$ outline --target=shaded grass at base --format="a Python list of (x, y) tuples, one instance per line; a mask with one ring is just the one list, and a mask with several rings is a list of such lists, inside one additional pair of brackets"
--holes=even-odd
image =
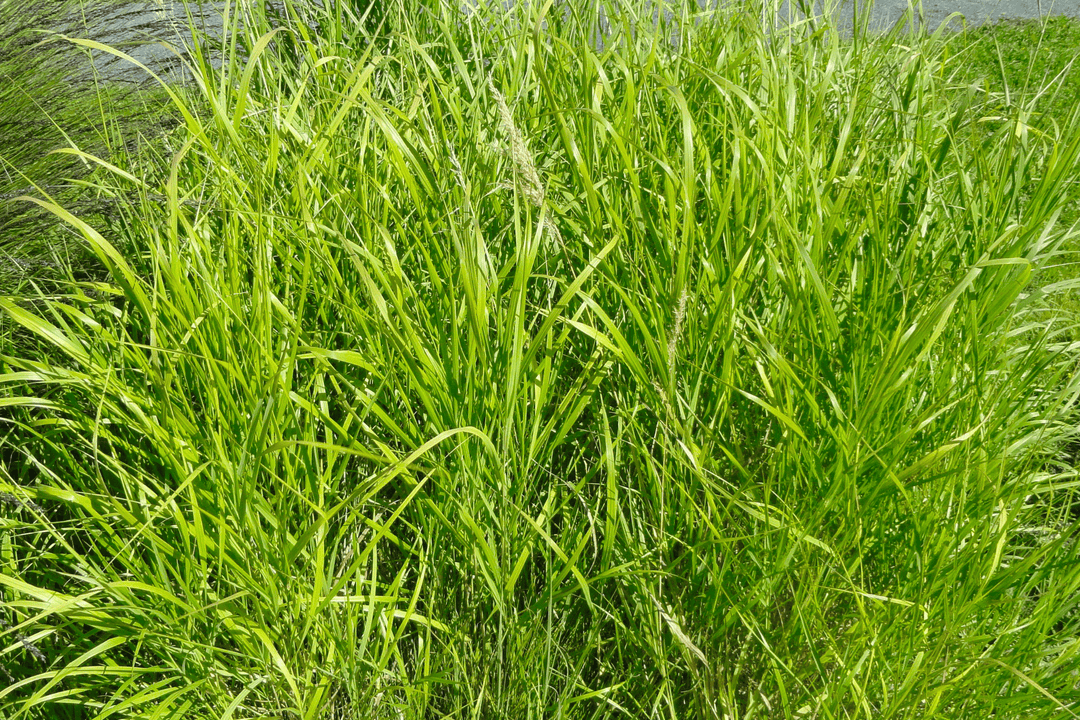
[(0, 561), (5, 713), (17, 717), (279, 717), (1066, 718), (1080, 696), (1076, 473), (1060, 456), (1076, 429), (1076, 324), (1031, 287), (1032, 274), (1072, 238), (1055, 223), (1080, 152), (1077, 117), (1056, 137), (1017, 134), (1015, 113), (987, 122), (982, 96), (952, 78), (940, 39), (892, 37), (854, 50), (826, 31), (769, 44), (751, 15), (683, 23), (677, 50), (641, 7), (610, 4), (624, 31), (598, 53), (586, 16), (537, 8), (480, 12), (461, 25), (442, 3), (398, 0), (372, 35), (360, 21), (364, 3), (305, 6), (276, 34), (257, 3), (239, 3), (247, 32), (229, 37), (239, 50), (176, 98), (186, 114), (166, 157), (96, 179), (103, 192), (128, 192), (116, 247), (93, 226), (58, 210), (109, 270), (107, 302), (82, 292), (2, 299), (0, 310), (52, 354), (8, 353), (1, 381), (4, 522)]

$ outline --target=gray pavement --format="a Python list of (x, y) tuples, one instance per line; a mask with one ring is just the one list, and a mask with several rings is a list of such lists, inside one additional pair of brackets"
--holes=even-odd
[[(182, 0), (129, 0), (113, 3), (112, 9), (93, 26), (70, 28), (66, 31), (75, 37), (89, 38), (108, 45), (127, 54), (153, 70), (168, 77), (175, 77), (181, 67), (177, 52), (190, 35), (186, 29), (189, 10), (197, 26), (211, 33), (219, 31), (222, 25), (220, 3), (215, 0), (195, 0), (186, 6)], [(94, 51), (94, 69), (104, 79), (115, 82), (143, 82), (147, 79), (145, 72), (132, 63), (122, 60), (103, 51)]]

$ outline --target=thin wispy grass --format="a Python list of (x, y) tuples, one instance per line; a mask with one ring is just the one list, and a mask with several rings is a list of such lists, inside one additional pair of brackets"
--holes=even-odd
[[(1003, 21), (995, 25), (969, 28), (950, 39), (952, 55), (949, 62), (966, 81), (976, 83), (986, 95), (988, 115), (997, 115), (1000, 108), (1018, 114), (1022, 126), (1032, 132), (1058, 132), (1060, 124), (1068, 119), (1080, 101), (1080, 68), (1077, 63), (1080, 34), (1080, 24), (1062, 16), (1049, 16), (1041, 20)], [(1075, 286), (1078, 246), (1068, 242), (1057, 255), (1039, 268), (1038, 282), (1059, 289), (1053, 305), (1060, 310), (1074, 314), (1080, 311), (1080, 294)], [(1062, 227), (1072, 227), (1080, 218), (1080, 197), (1073, 178), (1066, 183), (1064, 193), (1069, 199), (1057, 220)], [(1046, 154), (1040, 153), (1033, 160), (1040, 166)], [(971, 131), (982, 134), (982, 125), (976, 124)]]
[(110, 276), (48, 297), (5, 296), (0, 310), (51, 352), (3, 354), (0, 492), (6, 493), (0, 561), (1, 662), (14, 679), (0, 693), (6, 716), (288, 718), (865, 718), (1074, 717), (1080, 695), (1076, 473), (1065, 454), (1077, 422), (1075, 319), (1054, 311), (1031, 276), (1078, 231), (1056, 223), (1080, 153), (1077, 113), (1038, 135), (1015, 113), (995, 111), (947, 71), (943, 36), (887, 36), (850, 44), (807, 23), (768, 39), (755, 13), (704, 13), (684, 3), (666, 15), (629, 2), (603, 3), (611, 34), (599, 50), (592, 40), (600, 6), (521, 5), (509, 14), (424, 0), (395, 0), (361, 23), (369, 3), (230, 4), (220, 66), (193, 45), (194, 85), (169, 89), (183, 125), (165, 140), (161, 163), (136, 155), (96, 181), (101, 191), (139, 198), (119, 205), (118, 241), (56, 203), (32, 199), (74, 228)]
[(76, 35), (88, 32), (115, 11), (114, 7), (71, 0), (47, 3), (14, 1), (6, 3), (0, 13), (0, 167), (0, 293), (16, 293), (35, 286), (40, 290), (54, 289), (73, 273), (86, 281), (98, 270), (74, 233), (50, 213), (19, 199), (26, 194), (45, 194), (100, 226), (114, 220), (117, 197), (102, 197), (88, 180), (99, 167), (91, 158), (108, 158), (119, 153), (134, 155), (137, 145), (173, 124), (160, 92), (137, 82), (125, 83), (116, 78), (104, 83), (99, 67), (89, 62), (86, 53), (63, 39), (64, 34)]

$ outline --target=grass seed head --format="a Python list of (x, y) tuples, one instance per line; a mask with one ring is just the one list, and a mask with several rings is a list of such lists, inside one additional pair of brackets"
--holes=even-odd
[(669, 338), (668, 347), (668, 363), (669, 377), (674, 378), (674, 370), (677, 347), (682, 331), (683, 324), (685, 317), (687, 303), (689, 295), (685, 288), (681, 291), (675, 310), (673, 327)]
[[(542, 208), (545, 198), (545, 190), (534, 162), (523, 135), (514, 121), (513, 116), (502, 94), (495, 86), (490, 77), (488, 83), (497, 103), (501, 126), (508, 139), (511, 160), (522, 183), (521, 188), (527, 200), (536, 208)], [(553, 242), (561, 242), (561, 235), (549, 216), (543, 220)]]
[(528, 200), (537, 208), (541, 207), (544, 199), (544, 189), (535, 165), (529, 152), (523, 135), (517, 127), (504, 97), (489, 78), (489, 86), (493, 93), (497, 103), (500, 117), (501, 126), (509, 141), (511, 159), (523, 184), (522, 190)]

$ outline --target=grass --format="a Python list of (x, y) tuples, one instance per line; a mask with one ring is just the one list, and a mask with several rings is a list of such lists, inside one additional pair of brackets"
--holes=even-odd
[(4, 4), (0, 18), (0, 105), (4, 110), (0, 150), (0, 292), (21, 294), (32, 286), (53, 288), (74, 272), (84, 277), (94, 260), (76, 234), (56, 222), (55, 216), (21, 200), (20, 196), (42, 190), (97, 224), (106, 224), (117, 216), (112, 208), (117, 198), (100, 198), (88, 184), (96, 166), (87, 157), (109, 157), (119, 153), (136, 154), (136, 145), (171, 125), (161, 91), (134, 83), (103, 83), (99, 73), (89, 68), (85, 52), (55, 36), (57, 32), (77, 36), (109, 14), (111, 7), (70, 1), (45, 3), (10, 0)]
[(973, 78), (984, 78), (988, 84), (987, 89), (1002, 107), (1023, 106), (1029, 99), (1032, 103), (1030, 111), (1033, 118), (1044, 119), (1047, 129), (1053, 128), (1053, 122), (1060, 123), (1080, 101), (1080, 69), (1074, 67), (1080, 35), (1078, 23), (1064, 16), (1049, 16), (1043, 22), (1028, 20), (1012, 20), (971, 28), (956, 37), (968, 44), (960, 50), (963, 64)]
[(277, 21), (246, 0), (230, 5), (221, 67), (192, 47), (195, 85), (170, 90), (181, 127), (93, 180), (100, 195), (126, 198), (108, 234), (40, 194), (33, 202), (76, 230), (106, 275), (2, 298), (0, 614), (1, 711), (6, 717), (407, 718), (1072, 718), (1080, 711), (1076, 467), (1076, 319), (1054, 301), (1070, 287), (1033, 280), (1076, 241), (1077, 226), (1062, 224), (1080, 153), (1079, 110), (1053, 109), (1056, 126), (970, 86), (955, 38), (895, 35), (849, 44), (806, 25), (770, 44), (751, 12), (696, 24), (676, 5), (677, 50), (638, 5), (610, 3), (614, 35), (600, 52), (590, 43), (595, 15), (536, 5), (506, 13), (482, 7), (468, 19), (434, 0), (396, 0), (362, 21), (366, 2), (290, 3)]
[[(1053, 134), (1080, 103), (1080, 68), (1076, 62), (1080, 45), (1080, 24), (1063, 16), (1052, 16), (1043, 21), (1007, 21), (971, 29), (957, 36), (958, 43), (954, 62), (964, 67), (969, 81), (981, 83), (987, 94), (988, 109), (994, 113), (1007, 113), (1014, 107), (1025, 123), (1030, 123), (1041, 131)], [(1070, 282), (1076, 275), (1076, 246), (1070, 243), (1064, 254), (1045, 263), (1038, 273), (1038, 282), (1043, 285)], [(1075, 191), (1075, 180), (1067, 185), (1067, 201), (1058, 220), (1062, 227), (1072, 227), (1080, 218), (1080, 194)], [(1054, 301), (1058, 308), (1074, 315), (1080, 314), (1080, 296), (1074, 290), (1060, 294)]]

